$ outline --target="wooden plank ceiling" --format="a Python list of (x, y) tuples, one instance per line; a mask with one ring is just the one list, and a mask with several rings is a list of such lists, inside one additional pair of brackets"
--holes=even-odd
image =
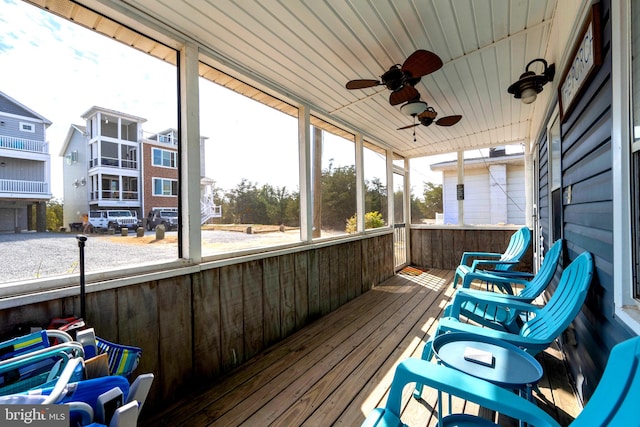
[[(390, 148), (402, 156), (415, 157), (500, 145), (523, 143), (534, 137), (531, 123), (535, 108), (545, 108), (544, 102), (525, 105), (507, 94), (507, 87), (519, 77), (531, 59), (547, 57), (557, 0), (225, 0), (122, 0), (126, 15), (133, 17), (137, 15), (158, 22), (202, 44), (210, 57), (207, 63), (253, 85), (257, 82), (291, 103), (308, 103), (314, 113), (351, 131), (361, 131), (366, 139)], [(442, 68), (422, 78), (416, 86), (423, 100), (436, 110), (438, 118), (458, 114), (464, 117), (453, 127), (425, 126), (402, 130), (397, 128), (413, 123), (413, 118), (401, 113), (399, 107), (389, 105), (389, 91), (383, 86), (348, 91), (344, 85), (351, 79), (377, 79), (394, 64), (400, 64), (418, 48), (436, 53), (444, 61)]]

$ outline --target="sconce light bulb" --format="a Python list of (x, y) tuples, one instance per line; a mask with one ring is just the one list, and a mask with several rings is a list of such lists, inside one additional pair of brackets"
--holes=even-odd
[(536, 99), (537, 98), (537, 94), (536, 90), (530, 87), (525, 89), (524, 89), (521, 94), (521, 99), (524, 104), (529, 104), (533, 103)]

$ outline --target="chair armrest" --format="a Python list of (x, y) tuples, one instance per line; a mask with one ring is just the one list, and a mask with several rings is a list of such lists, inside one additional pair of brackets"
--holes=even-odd
[(519, 300), (518, 296), (505, 295), (471, 289), (459, 289), (454, 296), (449, 313), (450, 317), (459, 319), (462, 304), (467, 301), (485, 306), (488, 309), (501, 308), (506, 311), (516, 311), (522, 313), (536, 313), (540, 308), (530, 303)]
[(463, 279), (462, 288), (469, 288), (474, 279), (498, 285), (502, 289), (506, 290), (509, 294), (514, 295), (512, 284), (518, 284), (526, 287), (531, 283), (527, 280), (517, 278), (506, 275), (495, 274), (483, 271), (471, 271), (464, 275)]
[(458, 319), (451, 317), (444, 317), (439, 320), (438, 327), (439, 333), (452, 332), (465, 332), (484, 336), (502, 340), (522, 349), (533, 356), (547, 348), (550, 344), (550, 342), (540, 340), (527, 337), (523, 337), (517, 334), (497, 330), (478, 326), (472, 324), (460, 322)]
[(468, 260), (471, 258), (477, 258), (481, 257), (488, 258), (499, 258), (504, 254), (485, 252), (464, 252), (461, 259), (460, 265), (467, 265)]
[(389, 396), (383, 412), (378, 408), (373, 414), (372, 421), (368, 417), (363, 426), (371, 426), (394, 425), (391, 421), (399, 420), (400, 416), (402, 393), (404, 387), (411, 383), (423, 384), (435, 389), (470, 401), (487, 408), (540, 427), (559, 427), (556, 421), (544, 411), (531, 402), (508, 390), (451, 368), (415, 358), (410, 358), (401, 362), (396, 369)]
[(471, 271), (475, 271), (478, 267), (482, 266), (491, 265), (497, 266), (498, 265), (515, 265), (519, 263), (519, 261), (512, 261), (490, 260), (483, 260), (478, 259), (474, 260), (471, 266)]
[(487, 270), (487, 272), (493, 274), (508, 277), (514, 278), (529, 279), (535, 277), (535, 274), (526, 272), (519, 271), (515, 271), (493, 270)]

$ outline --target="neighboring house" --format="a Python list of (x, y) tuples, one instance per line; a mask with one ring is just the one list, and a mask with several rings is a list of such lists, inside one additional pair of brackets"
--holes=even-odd
[[(525, 189), (524, 154), (504, 154), (504, 149), (491, 149), (487, 158), (464, 159), (464, 224), (485, 225), (496, 225), (511, 224), (522, 225), (526, 224), (525, 209)], [(451, 161), (431, 165), (431, 170), (443, 172), (443, 224), (458, 224), (458, 161)]]
[(128, 209), (136, 212), (139, 218), (142, 217), (140, 142), (142, 138), (142, 125), (147, 119), (95, 106), (84, 113), (82, 117), (86, 122), (83, 133), (84, 145), (80, 136), (81, 126), (72, 125), (60, 154), (66, 158), (63, 171), (65, 185), (63, 189), (64, 197), (64, 225), (81, 221), (82, 216), (90, 210), (115, 209)]
[(35, 230), (46, 231), (46, 202), (51, 199), (51, 186), (49, 145), (46, 141), (46, 130), (52, 123), (47, 119), (0, 91), (0, 232), (18, 232), (34, 228), (33, 217), (35, 213)]
[(78, 125), (71, 125), (64, 141), (61, 154), (64, 158), (63, 175), (63, 227), (69, 227), (70, 231), (73, 223), (81, 223), (83, 216), (89, 211), (88, 200), (89, 193), (87, 185), (88, 142), (86, 127)]
[(209, 138), (201, 136), (200, 141), (200, 196), (201, 218), (201, 224), (209, 223), (214, 219), (222, 217), (221, 206), (215, 204), (214, 200), (215, 194), (215, 180), (205, 176), (205, 141)]
[(178, 206), (178, 141), (176, 129), (169, 129), (143, 139), (142, 150), (143, 188), (143, 212), (146, 217), (152, 209), (166, 209), (177, 210)]
[[(64, 190), (64, 226), (81, 222), (83, 215), (89, 211), (115, 209), (126, 209), (135, 211), (140, 219), (145, 219), (152, 209), (178, 210), (178, 141), (176, 129), (169, 129), (143, 138), (142, 125), (146, 119), (95, 106), (81, 116), (86, 120), (86, 126), (71, 125), (60, 154), (65, 160), (63, 172)], [(221, 209), (213, 203), (212, 188), (214, 181), (205, 177), (201, 170), (201, 197), (202, 221), (221, 216)], [(201, 142), (202, 147), (207, 137), (202, 137)]]

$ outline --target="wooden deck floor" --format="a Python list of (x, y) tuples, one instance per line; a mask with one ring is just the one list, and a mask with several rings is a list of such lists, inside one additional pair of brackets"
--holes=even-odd
[[(206, 390), (201, 390), (176, 403), (161, 414), (144, 414), (140, 424), (144, 426), (303, 426), (359, 426), (372, 408), (384, 405), (397, 362), (412, 356), (419, 356), (424, 343), (433, 331), (443, 308), (454, 292), (450, 285), (454, 272), (446, 270), (431, 270), (416, 276), (399, 274), (296, 333), (284, 341), (262, 353)], [(535, 396), (536, 402), (566, 426), (580, 411), (570, 386), (560, 353), (552, 348), (537, 356), (543, 367), (545, 375), (539, 385), (541, 393)], [(409, 398), (410, 390), (406, 388), (406, 404), (402, 418), (410, 426), (436, 426), (436, 393), (426, 389), (420, 402)], [(476, 405), (461, 401), (457, 403), (457, 412), (479, 413)], [(501, 424), (512, 425), (514, 420), (501, 420)]]

